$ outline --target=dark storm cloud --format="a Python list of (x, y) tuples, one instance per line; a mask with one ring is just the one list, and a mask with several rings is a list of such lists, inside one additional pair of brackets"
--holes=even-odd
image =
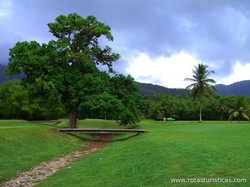
[(4, 16), (0, 17), (1, 29), (5, 31), (5, 36), (0, 39), (0, 44), (2, 49), (1, 62), (7, 61), (7, 48), (11, 47), (17, 40), (37, 40), (41, 42), (47, 42), (51, 37), (46, 24), (54, 21), (55, 17), (61, 14), (66, 14), (75, 12), (85, 17), (91, 14), (96, 16), (98, 20), (102, 21), (111, 26), (115, 40), (111, 45), (115, 51), (119, 53), (123, 56), (122, 65), (117, 64), (116, 66), (122, 73), (126, 65), (126, 56), (139, 52), (147, 53), (150, 57), (155, 57), (163, 55), (167, 56), (177, 52), (184, 51), (194, 55), (201, 61), (207, 64), (217, 64), (216, 72), (225, 75), (230, 73), (233, 64), (237, 60), (244, 62), (250, 62), (250, 54), (248, 45), (250, 41), (250, 2), (247, 0), (236, 1), (232, 0), (166, 0), (122, 0), (118, 1), (114, 0), (75, 0), (71, 1), (65, 0), (9, 0), (11, 4), (9, 16)]
[[(156, 56), (163, 55), (167, 56), (179, 51), (184, 50), (195, 55), (200, 60), (209, 65), (210, 63), (217, 64), (217, 70), (222, 76), (227, 74), (231, 71), (233, 63), (237, 60), (244, 62), (250, 62), (250, 55), (248, 45), (249, 41), (250, 9), (249, 1), (220, 1), (178, 0), (158, 1), (123, 1), (118, 4), (113, 1), (103, 1), (99, 4), (101, 8), (97, 10), (97, 15), (110, 24), (118, 37), (116, 40), (122, 39), (121, 44), (126, 46), (124, 53), (132, 53), (135, 51), (145, 52), (151, 56)], [(90, 6), (92, 11), (96, 9)]]

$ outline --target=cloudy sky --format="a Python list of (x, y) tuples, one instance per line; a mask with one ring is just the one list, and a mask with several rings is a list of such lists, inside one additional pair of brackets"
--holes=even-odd
[(17, 41), (28, 41), (35, 40), (41, 42), (47, 42), (52, 39), (52, 35), (48, 31), (47, 24), (54, 21), (57, 16), (61, 14), (77, 13), (83, 17), (90, 15), (96, 16), (99, 21), (103, 22), (111, 27), (114, 38), (114, 42), (107, 44), (112, 47), (114, 52), (121, 54), (122, 59), (114, 65), (114, 69), (119, 72), (125, 74), (130, 74), (138, 81), (162, 85), (171, 88), (183, 88), (191, 83), (184, 81), (184, 78), (191, 77), (193, 67), (200, 63), (208, 65), (210, 69), (215, 71), (213, 77), (217, 83), (229, 84), (243, 80), (250, 80), (250, 0), (118, 0), (8, 0), (0, 0), (0, 64), (8, 64), (8, 49), (13, 47)]

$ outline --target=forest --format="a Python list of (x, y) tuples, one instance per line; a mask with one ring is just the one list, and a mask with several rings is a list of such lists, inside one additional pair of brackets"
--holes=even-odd
[[(26, 119), (30, 120), (49, 119), (68, 118), (67, 110), (62, 101), (52, 97), (38, 97), (29, 99), (28, 95), (28, 91), (22, 84), (20, 80), (10, 80), (4, 82), (0, 87), (0, 119)], [(165, 118), (171, 117), (177, 120), (198, 120), (199, 116), (199, 102), (193, 100), (187, 96), (159, 93), (149, 95), (143, 97), (141, 92), (137, 85), (138, 92), (136, 98), (136, 104), (140, 119), (148, 119), (161, 120)], [(230, 112), (235, 111), (242, 112), (250, 116), (250, 98), (246, 96), (241, 96), (229, 95), (225, 96), (217, 95), (211, 98), (203, 98), (202, 114), (203, 120), (229, 120), (229, 116)], [(91, 118), (95, 118), (111, 120), (115, 120), (124, 110), (118, 110), (119, 106), (119, 102), (113, 97), (107, 92), (103, 93), (105, 94), (88, 96), (79, 107), (79, 119)], [(238, 120), (241, 118), (236, 118), (234, 119)]]

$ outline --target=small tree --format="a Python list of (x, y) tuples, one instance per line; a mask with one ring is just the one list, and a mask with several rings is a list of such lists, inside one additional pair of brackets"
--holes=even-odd
[(242, 118), (248, 120), (249, 120), (249, 116), (247, 114), (248, 112), (246, 106), (245, 97), (243, 96), (239, 96), (237, 99), (235, 107), (235, 109), (230, 109), (229, 112), (229, 119), (231, 122), (233, 118), (238, 118), (240, 124)]
[(29, 106), (28, 96), (28, 92), (24, 89), (19, 80), (10, 80), (12, 81), (7, 81), (0, 85), (0, 118), (10, 119), (21, 118), (23, 119), (27, 117), (28, 113), (24, 108)]
[(223, 115), (223, 113), (227, 113), (229, 109), (223, 101), (222, 99), (220, 100), (219, 101), (216, 105), (216, 111), (220, 113), (221, 117), (220, 116), (222, 122), (223, 119), (222, 117)]

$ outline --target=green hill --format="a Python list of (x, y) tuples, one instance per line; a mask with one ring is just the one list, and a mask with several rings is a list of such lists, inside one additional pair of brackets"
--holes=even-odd
[(171, 89), (163, 86), (151, 84), (149, 83), (141, 83), (137, 82), (138, 86), (139, 86), (141, 95), (145, 97), (156, 94), (167, 94), (178, 95), (185, 96), (187, 95), (187, 91), (184, 89)]

